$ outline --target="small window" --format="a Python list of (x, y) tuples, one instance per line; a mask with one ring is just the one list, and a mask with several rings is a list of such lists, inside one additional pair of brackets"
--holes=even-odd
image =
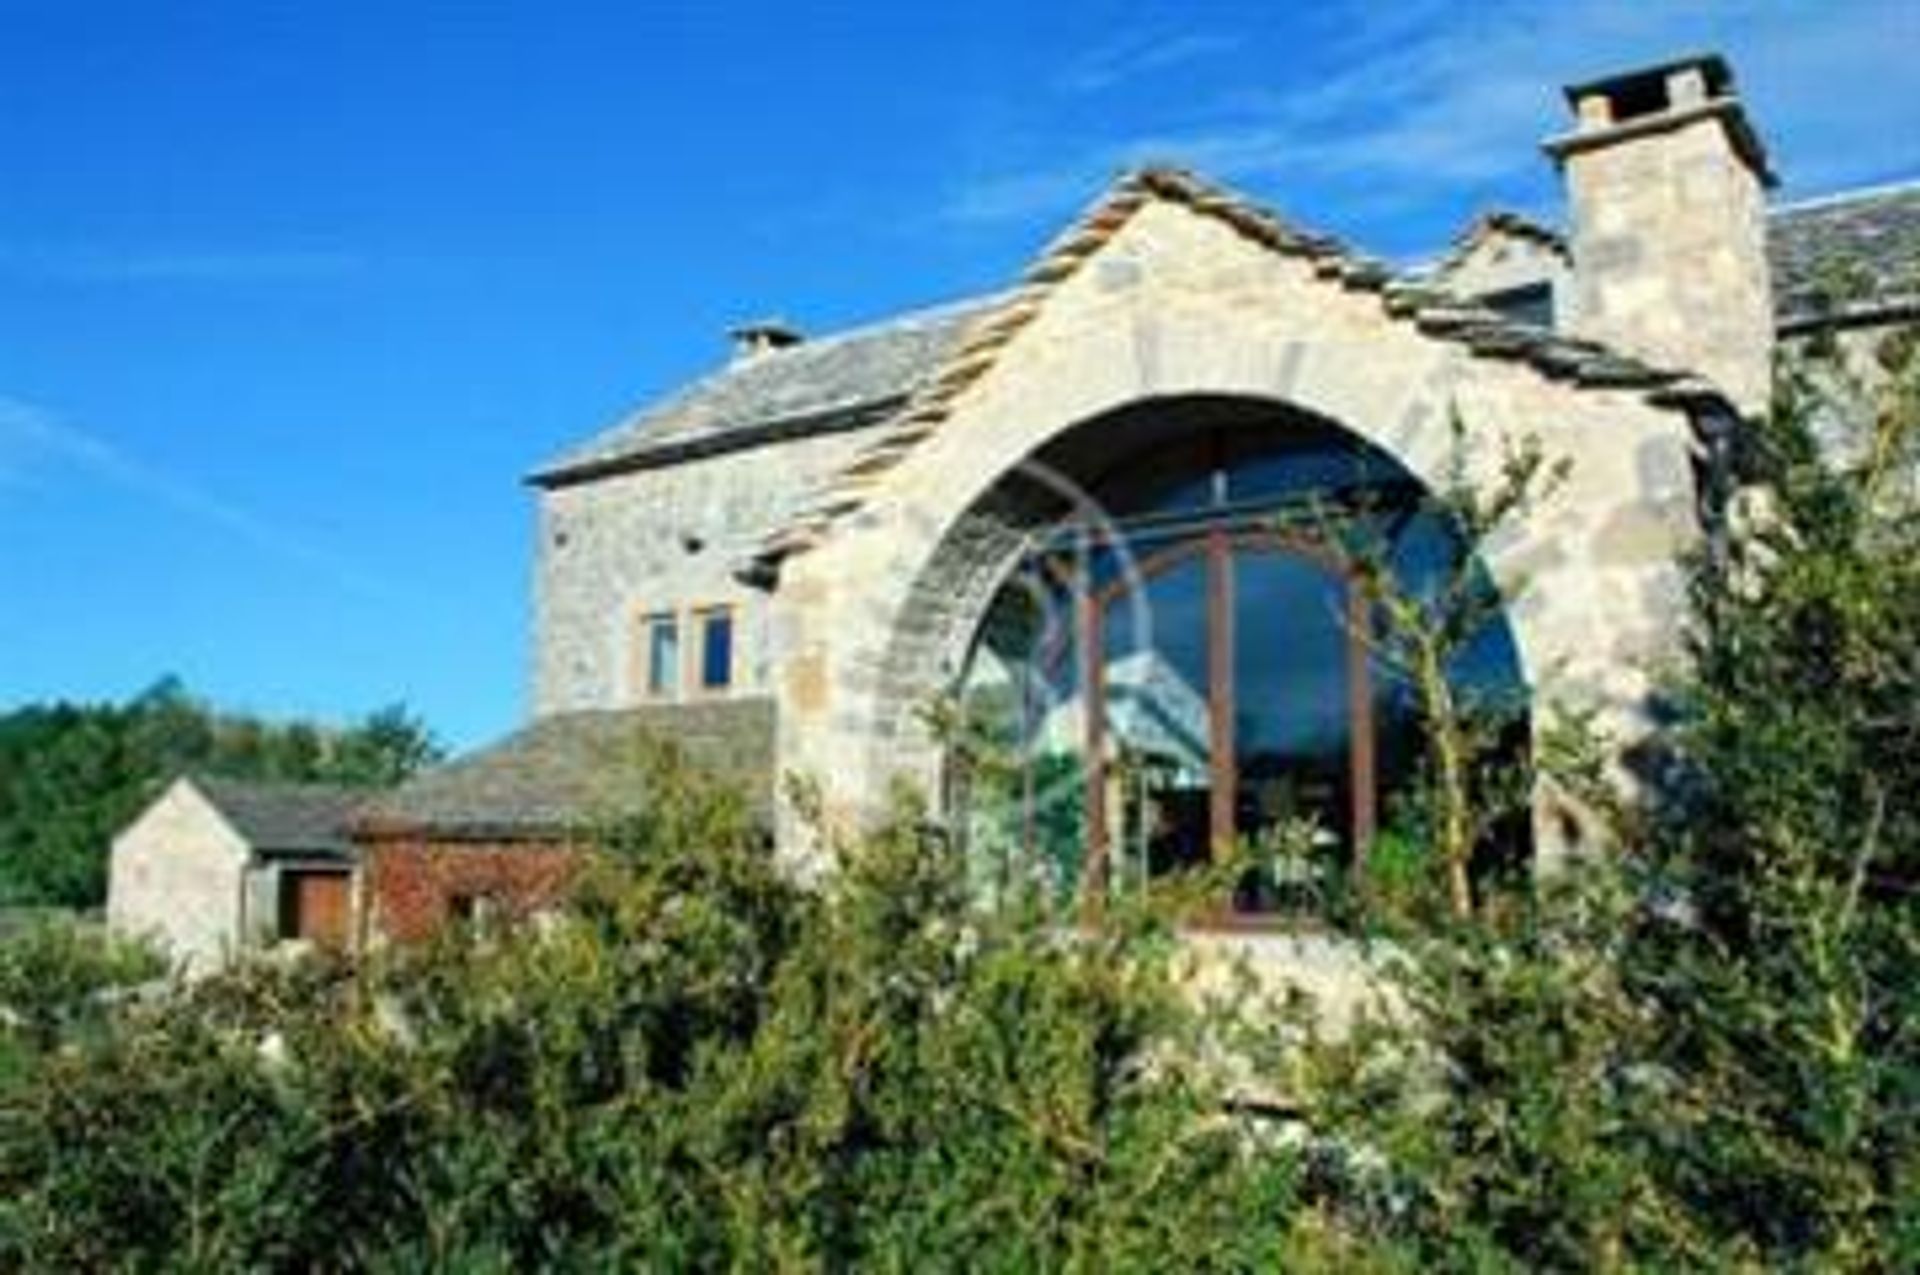
[(643, 616), (640, 623), (640, 634), (642, 665), (642, 686), (647, 699), (671, 698), (677, 685), (680, 664), (679, 629), (677, 618), (671, 611)]
[(1552, 287), (1547, 283), (1537, 283), (1486, 294), (1479, 298), (1481, 304), (1513, 322), (1551, 331), (1555, 321)]
[(450, 895), (447, 902), (447, 911), (449, 919), (456, 924), (484, 934), (496, 926), (500, 915), (499, 900), (490, 894), (461, 892)]
[(720, 607), (698, 613), (699, 643), (698, 687), (704, 691), (724, 690), (732, 686), (734, 658), (733, 619), (731, 608)]

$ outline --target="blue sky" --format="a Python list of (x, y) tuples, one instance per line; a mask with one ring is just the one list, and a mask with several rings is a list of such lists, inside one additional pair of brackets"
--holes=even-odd
[(0, 0), (0, 707), (46, 698), (122, 698), (168, 671), (235, 708), (339, 718), (403, 699), (460, 746), (508, 729), (525, 710), (531, 500), (517, 479), (541, 458), (722, 358), (729, 323), (776, 311), (815, 331), (1000, 284), (1121, 166), (1149, 159), (1186, 162), (1379, 252), (1410, 259), (1493, 203), (1554, 214), (1555, 185), (1534, 144), (1562, 124), (1559, 83), (1696, 47), (1727, 51), (1793, 197), (1920, 175), (1920, 0), (1706, 3), (1121, 4), (674, 4), (136, 3)]

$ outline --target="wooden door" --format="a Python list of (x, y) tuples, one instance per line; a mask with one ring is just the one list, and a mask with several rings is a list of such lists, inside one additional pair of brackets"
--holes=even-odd
[(292, 906), (292, 913), (289, 937), (311, 941), (317, 945), (339, 950), (346, 947), (350, 931), (350, 875), (343, 871), (303, 870), (290, 873), (287, 885)]

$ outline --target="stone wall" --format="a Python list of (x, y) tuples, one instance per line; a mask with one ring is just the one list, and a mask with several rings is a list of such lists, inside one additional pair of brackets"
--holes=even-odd
[[(765, 594), (732, 578), (745, 548), (777, 521), (812, 483), (848, 457), (859, 435), (843, 433), (794, 439), (663, 467), (639, 470), (541, 493), (535, 580), (534, 703), (538, 716), (575, 709), (624, 707), (642, 699), (636, 621), (645, 613), (672, 609), (684, 616), (691, 607), (725, 604), (735, 607), (736, 694), (763, 693), (768, 684)], [(692, 631), (682, 627), (682, 654), (691, 650)]]
[(110, 854), (107, 913), (108, 925), (117, 933), (151, 939), (191, 972), (206, 972), (251, 940), (254, 926), (247, 917), (249, 849), (220, 814), (185, 779), (174, 783), (114, 840)]
[(578, 851), (561, 842), (497, 841), (438, 841), (423, 837), (400, 837), (371, 842), (363, 846), (363, 877), (358, 895), (363, 939), (408, 943), (429, 939), (448, 923), (452, 901), (462, 896), (487, 899), (506, 918), (525, 917), (559, 901), (581, 864)]
[(1909, 366), (1920, 343), (1920, 321), (1892, 317), (1883, 320), (1822, 327), (1804, 326), (1783, 337), (1781, 348), (1785, 363), (1810, 378), (1819, 389), (1820, 418), (1812, 422), (1816, 435), (1829, 457), (1845, 465), (1862, 462), (1873, 440), (1863, 435), (1861, 426), (1877, 419), (1877, 402), (1886, 394), (1896, 371)]
[[(915, 712), (956, 674), (1005, 537), (995, 531), (995, 492), (1026, 457), (1079, 424), (1132, 403), (1187, 394), (1228, 395), (1295, 407), (1337, 422), (1390, 453), (1416, 475), (1437, 483), (1450, 455), (1449, 411), (1457, 407), (1476, 444), (1473, 473), (1491, 479), (1503, 441), (1532, 435), (1575, 468), (1551, 507), (1502, 543), (1491, 566), (1502, 578), (1530, 577), (1533, 589), (1511, 618), (1525, 674), (1545, 699), (1588, 703), (1622, 731), (1636, 730), (1652, 660), (1671, 649), (1683, 590), (1675, 555), (1697, 535), (1689, 421), (1628, 391), (1569, 387), (1522, 363), (1483, 357), (1389, 315), (1380, 298), (1317, 275), (1308, 261), (1273, 254), (1217, 219), (1166, 201), (1136, 212), (1096, 256), (1063, 282), (934, 433), (894, 468), (862, 509), (838, 523), (822, 544), (786, 560), (774, 602), (775, 681), (782, 766), (825, 783), (829, 818), (857, 822), (871, 813), (894, 778), (932, 786), (940, 755)], [(804, 844), (806, 831), (790, 821), (782, 829), (788, 845)]]
[(1494, 227), (1483, 232), (1463, 251), (1449, 260), (1434, 281), (1461, 296), (1476, 298), (1486, 297), (1544, 284), (1550, 293), (1557, 326), (1565, 326), (1577, 301), (1571, 268), (1560, 252), (1538, 240)]

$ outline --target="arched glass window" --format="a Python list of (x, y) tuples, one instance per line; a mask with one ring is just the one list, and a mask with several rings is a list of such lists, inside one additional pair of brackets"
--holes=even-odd
[[(1413, 699), (1397, 672), (1378, 657), (1372, 608), (1346, 560), (1324, 540), (1329, 517), (1372, 538), (1406, 588), (1435, 587), (1453, 568), (1457, 546), (1402, 468), (1339, 429), (1295, 418), (1223, 422), (1216, 406), (1168, 440), (1136, 448), (1094, 476), (1087, 508), (1043, 536), (1008, 577), (983, 618), (961, 685), (962, 707), (979, 744), (959, 795), (965, 836), (983, 889), (1036, 864), (1065, 892), (1090, 901), (1145, 887), (1158, 877), (1254, 850), (1220, 911), (1221, 920), (1316, 910), (1359, 864), (1421, 762), (1421, 737)], [(1460, 678), (1518, 687), (1517, 663), (1503, 624), (1494, 626), (1465, 655)]]

